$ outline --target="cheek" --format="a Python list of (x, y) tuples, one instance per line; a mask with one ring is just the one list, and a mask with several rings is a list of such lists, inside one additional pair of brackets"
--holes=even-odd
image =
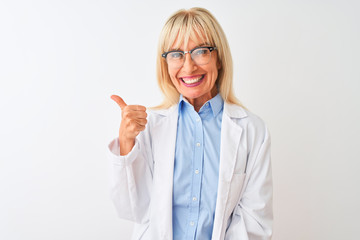
[(211, 74), (211, 78), (212, 82), (215, 82), (216, 81), (218, 76), (218, 72), (216, 68), (214, 69), (212, 69)]
[(168, 73), (172, 82), (174, 83), (172, 84), (176, 84), (177, 82), (177, 77), (176, 79), (177, 71), (171, 71), (171, 69), (168, 69)]

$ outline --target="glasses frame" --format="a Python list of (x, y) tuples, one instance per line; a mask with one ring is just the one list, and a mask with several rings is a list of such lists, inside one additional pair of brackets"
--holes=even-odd
[[(168, 54), (174, 52), (178, 52), (182, 53), (185, 56), (186, 53), (189, 53), (190, 55), (192, 60), (194, 61), (191, 55), (193, 51), (194, 51), (201, 48), (207, 48), (210, 52), (210, 55), (211, 53), (212, 51), (217, 50), (217, 47), (200, 46), (198, 47), (197, 47), (188, 51), (174, 50), (166, 52), (164, 52), (164, 53), (160, 55), (166, 60)], [(184, 64), (185, 62), (185, 57), (184, 59)], [(211, 58), (211, 54), (210, 56), (210, 60)]]

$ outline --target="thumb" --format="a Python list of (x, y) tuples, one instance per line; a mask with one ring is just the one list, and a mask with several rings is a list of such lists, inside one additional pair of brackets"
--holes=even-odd
[(126, 105), (127, 107), (127, 105), (122, 98), (116, 95), (112, 95), (111, 98), (113, 100), (119, 105), (122, 110)]

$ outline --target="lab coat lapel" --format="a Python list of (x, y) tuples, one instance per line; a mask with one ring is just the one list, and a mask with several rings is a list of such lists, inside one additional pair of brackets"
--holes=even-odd
[(222, 120), (221, 135), (220, 158), (218, 189), (215, 213), (214, 223), (213, 227), (212, 240), (219, 240), (224, 238), (224, 236), (226, 225), (225, 212), (226, 212), (232, 178), (237, 157), (238, 150), (241, 136), (242, 132), (242, 128), (234, 122), (233, 118), (240, 118), (246, 116), (246, 114), (242, 109), (239, 113), (239, 107), (237, 106), (224, 103), (224, 111)]
[(153, 143), (155, 148), (154, 154), (158, 154), (154, 157), (155, 163), (154, 180), (157, 183), (154, 183), (154, 195), (155, 199), (154, 205), (158, 211), (153, 213), (157, 223), (153, 226), (159, 226), (159, 233), (152, 237), (155, 239), (172, 239), (172, 202), (173, 182), (174, 162), (178, 114), (177, 105), (167, 110), (159, 111), (157, 112), (164, 116), (153, 129), (154, 134)]

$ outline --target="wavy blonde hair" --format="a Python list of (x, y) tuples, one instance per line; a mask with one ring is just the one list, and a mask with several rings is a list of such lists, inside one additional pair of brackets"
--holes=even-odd
[(196, 40), (199, 36), (203, 43), (204, 42), (217, 47), (217, 51), (218, 61), (221, 67), (218, 72), (218, 76), (216, 83), (220, 94), (225, 102), (236, 104), (242, 106), (233, 93), (233, 66), (232, 59), (228, 43), (225, 35), (221, 27), (213, 15), (207, 10), (203, 8), (192, 8), (187, 10), (183, 9), (177, 11), (167, 20), (160, 34), (157, 55), (157, 78), (158, 84), (164, 96), (163, 103), (153, 108), (156, 109), (161, 109), (168, 108), (173, 105), (178, 103), (179, 99), (179, 93), (173, 84), (169, 76), (167, 62), (161, 55), (161, 54), (170, 50), (176, 41), (177, 46), (174, 47), (176, 48), (180, 47), (183, 43), (186, 46), (189, 40)]

